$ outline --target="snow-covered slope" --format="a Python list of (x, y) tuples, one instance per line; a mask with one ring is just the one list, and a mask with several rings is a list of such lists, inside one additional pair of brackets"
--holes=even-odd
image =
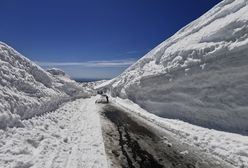
[(29, 118), (35, 115), (38, 115), (48, 111), (53, 110), (60, 104), (65, 101), (70, 99), (70, 98), (78, 95), (83, 96), (85, 95), (80, 86), (66, 77), (66, 76), (57, 75), (53, 75), (45, 71), (41, 68), (4, 43), (0, 42), (0, 128), (3, 128), (17, 126), (22, 126), (21, 120)]
[(248, 40), (248, 0), (224, 0), (198, 19), (183, 28), (173, 36), (162, 43), (148, 53), (119, 76), (108, 82), (98, 86), (97, 88), (109, 88), (112, 95), (130, 99), (145, 109), (162, 117), (175, 118), (206, 127), (241, 133), (248, 134)]

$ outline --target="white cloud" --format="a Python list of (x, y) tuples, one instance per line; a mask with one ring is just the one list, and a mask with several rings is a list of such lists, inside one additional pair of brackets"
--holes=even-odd
[(131, 65), (137, 61), (138, 60), (132, 59), (127, 59), (123, 60), (119, 60), (101, 61), (96, 61), (78, 62), (35, 62), (39, 65), (45, 67), (52, 67), (57, 66), (55, 67), (62, 66), (75, 66), (92, 67), (103, 67), (101, 68), (108, 67), (127, 67)]

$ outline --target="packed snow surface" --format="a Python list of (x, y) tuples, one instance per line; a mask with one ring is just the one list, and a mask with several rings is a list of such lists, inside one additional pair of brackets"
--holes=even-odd
[[(157, 125), (164, 130), (168, 130), (168, 133), (172, 134), (173, 137), (179, 139), (182, 143), (186, 143), (190, 145), (195, 146), (203, 152), (218, 157), (223, 160), (238, 168), (248, 168), (248, 137), (237, 134), (219, 131), (209, 129), (193, 125), (179, 120), (162, 118), (150, 113), (143, 109), (138, 105), (127, 99), (116, 98), (111, 100), (120, 106), (141, 117), (148, 121)], [(182, 151), (182, 153), (187, 154), (187, 151)]]
[(98, 112), (98, 108), (94, 103), (97, 98), (93, 97), (88, 99), (79, 99), (65, 104), (55, 111), (23, 121), (24, 128), (7, 128), (5, 131), (0, 129), (0, 168), (28, 168), (30, 167), (37, 168), (107, 168), (107, 159), (105, 153), (104, 145), (102, 136), (100, 120)]
[(71, 80), (67, 77), (60, 71), (60, 75), (53, 75), (55, 71), (48, 73), (38, 66), (4, 43), (0, 42), (0, 129), (3, 129), (7, 127), (19, 126), (23, 126), (21, 120), (29, 118), (55, 109), (63, 102), (69, 100), (74, 97), (86, 96), (87, 95), (79, 85), (75, 82)]
[(97, 89), (104, 88), (108, 88), (113, 96), (117, 96), (130, 99), (148, 111), (162, 117), (180, 119), (188, 122), (206, 127), (211, 128), (244, 134), (248, 134), (248, 57), (248, 0), (224, 0), (198, 19), (183, 28), (170, 38), (163, 42), (144, 56), (120, 75), (112, 80), (96, 86)]

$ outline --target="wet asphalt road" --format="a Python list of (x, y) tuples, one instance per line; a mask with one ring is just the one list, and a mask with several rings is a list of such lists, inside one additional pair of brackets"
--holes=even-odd
[(228, 166), (218, 160), (211, 158), (192, 149), (188, 146), (184, 144), (179, 144), (169, 136), (159, 131), (141, 122), (137, 122), (135, 118), (128, 113), (121, 109), (115, 106), (111, 105), (105, 105), (102, 112), (103, 134), (106, 151), (109, 158), (110, 164), (112, 167), (131, 168), (226, 168), (230, 166)]

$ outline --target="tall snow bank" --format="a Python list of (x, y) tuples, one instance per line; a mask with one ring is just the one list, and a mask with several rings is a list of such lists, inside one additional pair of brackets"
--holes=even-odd
[(130, 67), (123, 73), (110, 82), (101, 85), (97, 88), (106, 88), (110, 89), (112, 95), (130, 99), (145, 109), (162, 117), (181, 119), (188, 122), (206, 127), (245, 134), (248, 134), (248, 52), (248, 0), (224, 0), (198, 19), (183, 28), (173, 36), (162, 43), (152, 50)]
[(21, 120), (29, 118), (35, 115), (38, 115), (48, 111), (54, 110), (58, 105), (76, 95), (82, 91), (81, 87), (74, 82), (67, 78), (61, 79), (54, 76), (48, 73), (38, 66), (4, 43), (0, 42), (0, 128), (2, 129), (8, 127), (18, 126), (22, 126)]

